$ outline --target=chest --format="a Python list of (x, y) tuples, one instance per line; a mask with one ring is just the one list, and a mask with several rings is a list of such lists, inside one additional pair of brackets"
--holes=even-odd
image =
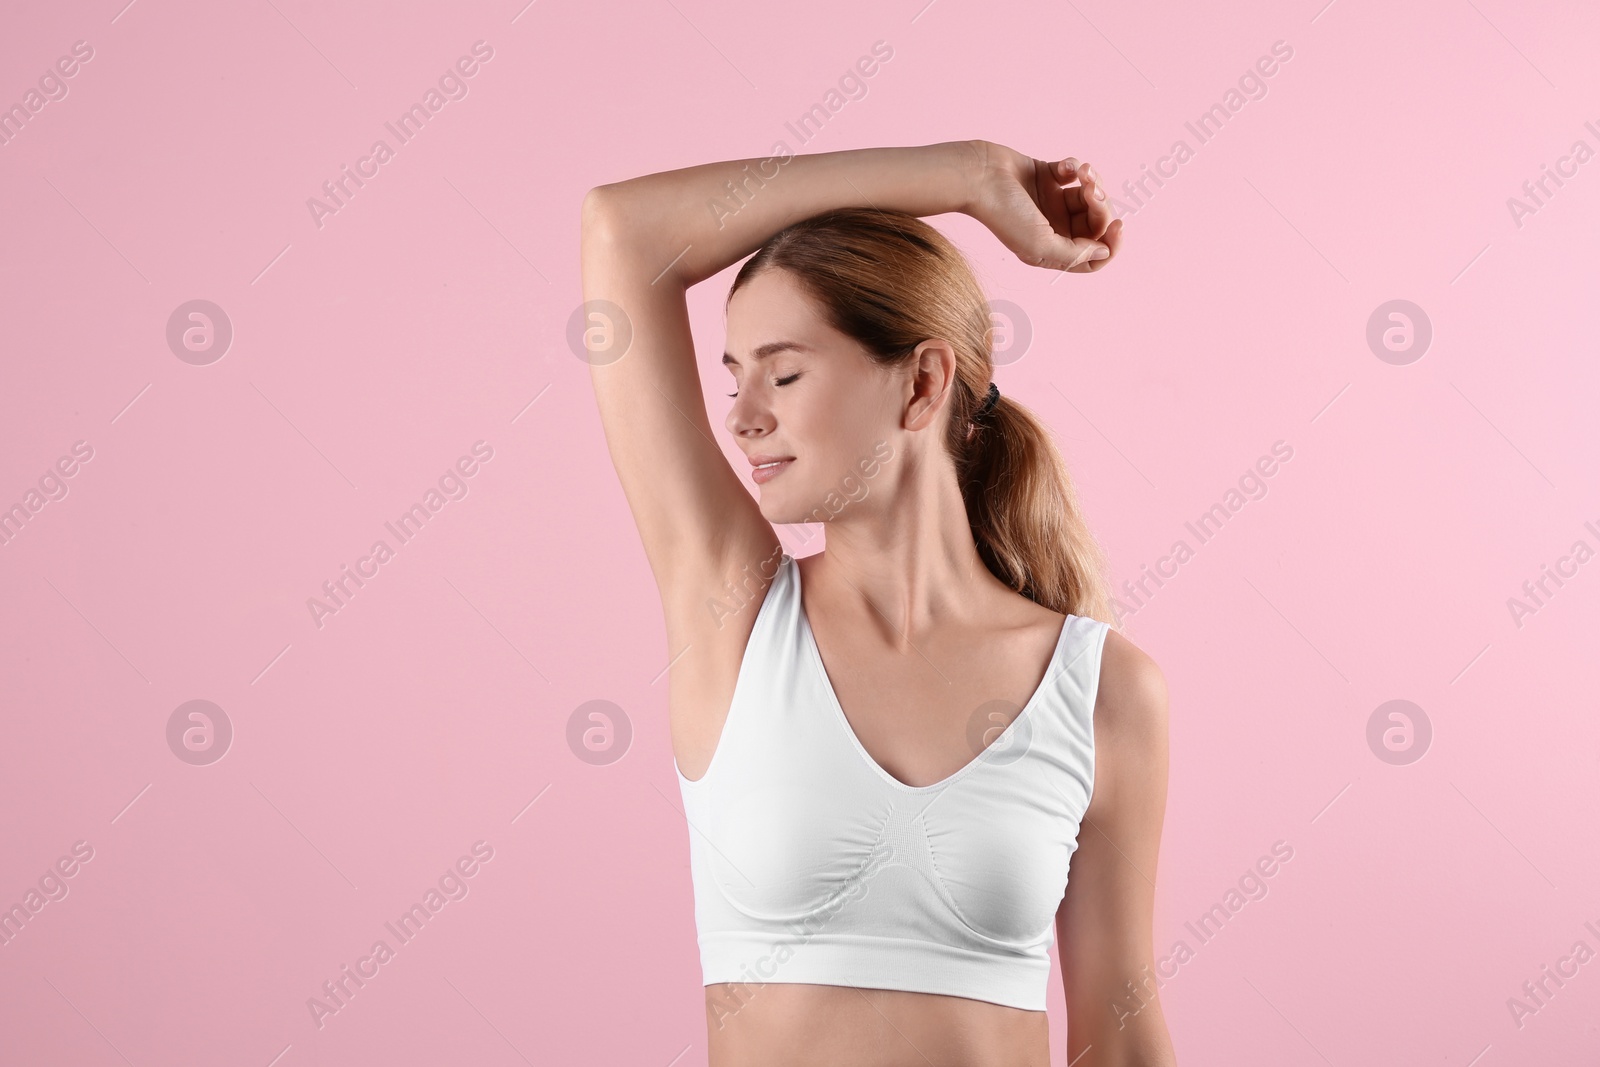
[(1043, 685), (1061, 627), (1058, 620), (1000, 635), (957, 632), (897, 648), (863, 627), (846, 625), (819, 634), (803, 619), (802, 643), (824, 681), (823, 689), (865, 756), (895, 780), (910, 787), (924, 787), (948, 779), (999, 742), (1011, 740), (1009, 728)]

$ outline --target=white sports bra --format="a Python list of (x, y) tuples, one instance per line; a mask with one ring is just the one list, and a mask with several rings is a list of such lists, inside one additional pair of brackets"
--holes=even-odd
[(1093, 716), (1107, 623), (1068, 614), (1043, 681), (1017, 717), (972, 761), (939, 783), (914, 788), (894, 778), (870, 757), (849, 725), (829, 681), (803, 608), (798, 562), (784, 553), (753, 624), (725, 725), (706, 774), (694, 781), (677, 774), (689, 826), (691, 870), (703, 984), (768, 982), (839, 985), (952, 995), (1043, 1012), (1055, 923), (1094, 780)]

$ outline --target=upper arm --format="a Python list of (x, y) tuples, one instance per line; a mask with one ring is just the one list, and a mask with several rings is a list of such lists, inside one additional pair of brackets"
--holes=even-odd
[(704, 614), (707, 598), (725, 597), (724, 581), (774, 554), (780, 542), (719, 447), (709, 422), (697, 364), (683, 284), (667, 271), (668, 263), (649, 262), (628, 237), (628, 226), (648, 223), (648, 219), (622, 217), (604, 186), (589, 190), (582, 207), (582, 281), (585, 302), (605, 301), (619, 310), (587, 309), (586, 335), (592, 383), (610, 454), (660, 590), (669, 624)]
[(1080, 1067), (1175, 1064), (1155, 988), (1152, 931), (1157, 862), (1167, 789), (1168, 751), (1168, 701), (1164, 675), (1153, 660), (1114, 629), (1106, 634), (1094, 717), (1095, 785), (1080, 830), (1067, 888), (1057, 916), (1058, 950), (1068, 1011), (1068, 1059), (1088, 1048)]

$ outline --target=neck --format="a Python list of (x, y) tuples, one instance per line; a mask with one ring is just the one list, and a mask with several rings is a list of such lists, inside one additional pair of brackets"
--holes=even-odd
[(897, 481), (881, 486), (873, 507), (852, 506), (827, 524), (826, 549), (812, 571), (826, 588), (827, 600), (866, 614), (890, 642), (909, 650), (919, 636), (944, 623), (975, 618), (986, 599), (1004, 587), (988, 570), (979, 556), (952, 463), (944, 461), (909, 463), (897, 473)]

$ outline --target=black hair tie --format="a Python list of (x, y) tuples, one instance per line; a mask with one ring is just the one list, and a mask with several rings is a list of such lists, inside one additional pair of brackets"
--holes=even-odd
[(992, 380), (988, 387), (987, 395), (982, 404), (974, 415), (972, 421), (976, 422), (985, 421), (997, 403), (1000, 395), (997, 385)]

